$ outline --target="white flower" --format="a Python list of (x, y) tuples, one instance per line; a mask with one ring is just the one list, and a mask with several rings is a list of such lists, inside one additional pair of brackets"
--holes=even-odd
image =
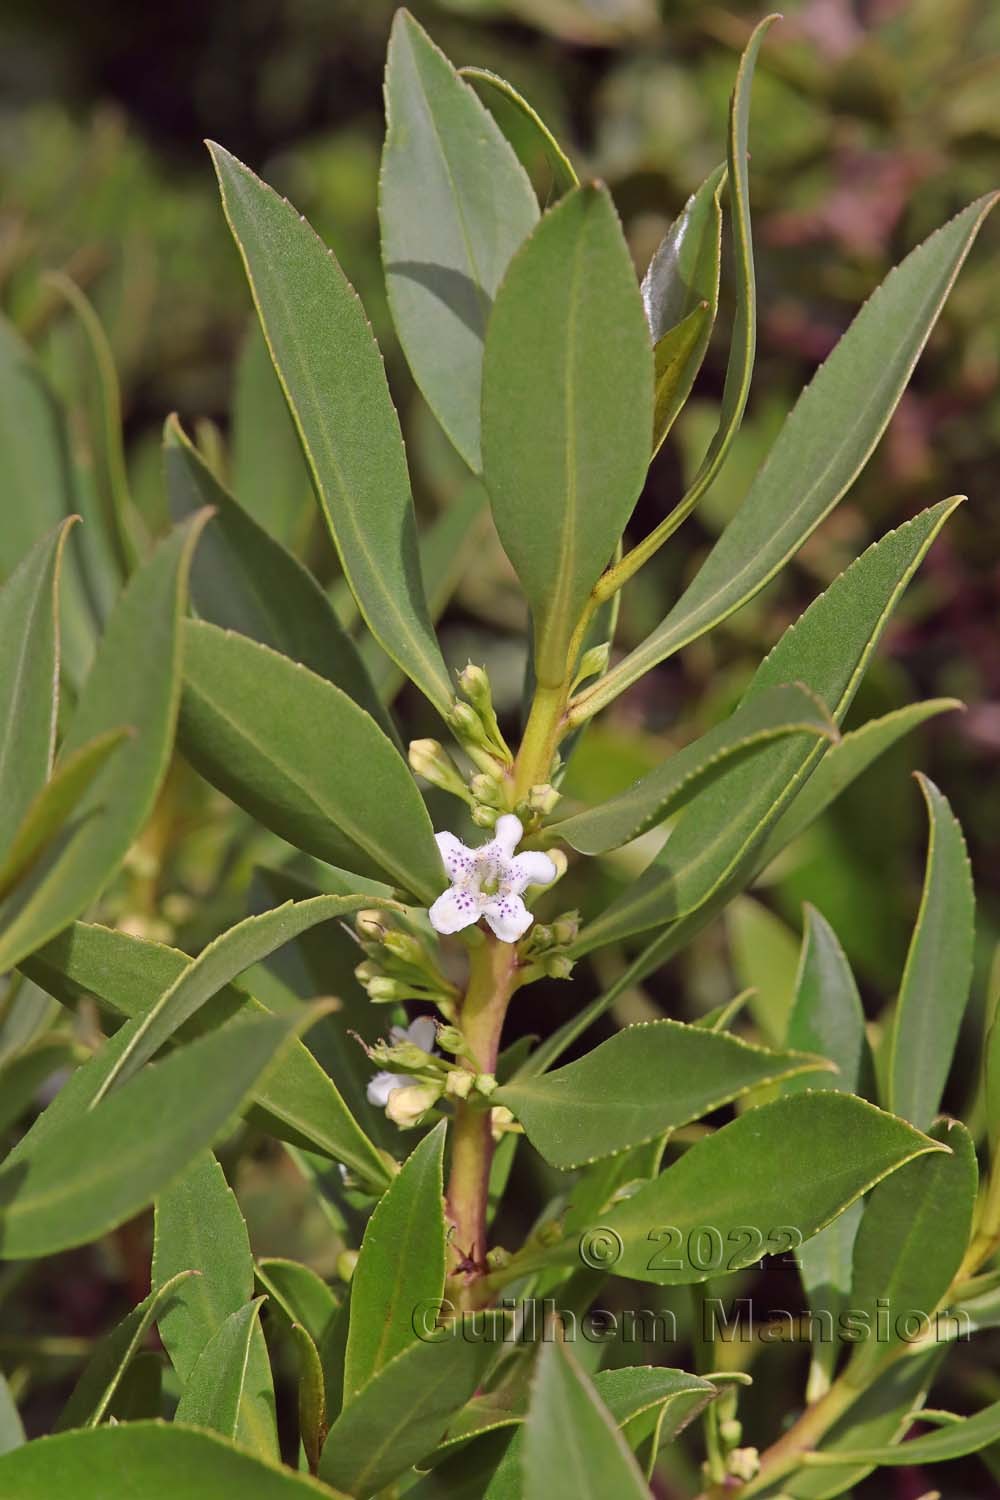
[[(406, 1042), (414, 1044), (429, 1055), (433, 1055), (435, 1051), (436, 1023), (430, 1015), (416, 1018), (408, 1027), (393, 1025), (390, 1031), (390, 1042), (396, 1045)], [(370, 1103), (383, 1109), (387, 1104), (390, 1094), (396, 1090), (417, 1085), (419, 1081), (411, 1076), (387, 1071), (380, 1071), (372, 1078), (367, 1087), (367, 1097)]]
[(477, 849), (466, 848), (452, 833), (442, 832), (435, 836), (451, 885), (431, 906), (429, 916), (432, 926), (441, 934), (451, 934), (472, 925), (482, 917), (501, 941), (512, 944), (525, 933), (534, 920), (520, 896), (529, 885), (547, 885), (557, 877), (557, 866), (546, 853), (528, 851), (515, 856), (514, 851), (523, 834), (522, 824), (516, 816), (506, 813), (497, 820), (494, 839)]

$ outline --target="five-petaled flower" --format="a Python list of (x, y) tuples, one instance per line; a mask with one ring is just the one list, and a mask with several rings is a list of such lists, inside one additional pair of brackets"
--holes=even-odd
[[(431, 1056), (435, 1053), (436, 1021), (430, 1016), (420, 1016), (407, 1027), (392, 1025), (390, 1032), (390, 1042), (397, 1045), (406, 1042), (412, 1043)], [(408, 1075), (389, 1071), (379, 1071), (369, 1082), (367, 1088), (367, 1099), (375, 1106), (383, 1108), (388, 1104), (390, 1094), (397, 1090), (418, 1086), (419, 1080)]]
[(514, 851), (523, 834), (522, 822), (511, 813), (497, 819), (494, 838), (476, 850), (464, 846), (457, 837), (447, 832), (437, 833), (436, 839), (451, 885), (431, 906), (429, 916), (432, 926), (442, 935), (457, 932), (484, 918), (496, 936), (505, 943), (515, 943), (527, 930), (534, 919), (522, 900), (522, 894), (529, 885), (548, 885), (556, 878), (557, 868), (552, 859), (543, 852), (530, 851), (515, 855)]

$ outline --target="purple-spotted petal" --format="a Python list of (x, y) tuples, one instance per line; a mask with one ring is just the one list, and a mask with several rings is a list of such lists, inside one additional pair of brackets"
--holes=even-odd
[(507, 943), (515, 942), (528, 930), (534, 918), (518, 895), (509, 895), (491, 900), (484, 908), (483, 914), (489, 926), (500, 941)]
[(509, 860), (513, 855), (515, 850), (523, 835), (523, 826), (520, 820), (513, 814), (505, 814), (497, 819), (494, 832), (494, 842), (505, 859)]
[(449, 832), (445, 831), (434, 835), (446, 871), (450, 880), (457, 880), (468, 874), (473, 867), (478, 851), (471, 850), (464, 846), (458, 838)]
[(444, 935), (455, 933), (475, 923), (480, 915), (480, 902), (476, 897), (459, 887), (452, 887), (439, 896), (429, 910), (428, 916), (432, 926), (436, 931)]
[(548, 885), (556, 878), (557, 870), (555, 864), (547, 854), (539, 851), (527, 851), (514, 857), (508, 864), (508, 870), (515, 889), (520, 892), (528, 885)]

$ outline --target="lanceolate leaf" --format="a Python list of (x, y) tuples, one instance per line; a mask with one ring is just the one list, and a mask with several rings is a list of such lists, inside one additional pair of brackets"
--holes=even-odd
[[(949, 1153), (933, 1153), (910, 1162), (877, 1186), (867, 1203), (855, 1243), (851, 1302), (852, 1312), (864, 1313), (876, 1335), (859, 1345), (853, 1356), (853, 1369), (865, 1383), (862, 1371), (869, 1372), (907, 1337), (912, 1341), (930, 1322), (959, 1269), (968, 1244), (976, 1201), (978, 1174), (974, 1142), (964, 1126), (953, 1120), (937, 1125), (931, 1134), (949, 1148)], [(880, 1328), (879, 1307), (888, 1308), (887, 1328)]]
[(547, 168), (548, 182), (542, 197), (543, 205), (547, 206), (578, 185), (578, 177), (569, 159), (550, 130), (535, 110), (508, 81), (487, 69), (469, 66), (459, 69), (460, 76), (472, 84), (495, 119), (530, 177), (537, 171), (541, 160)]
[(360, 303), (332, 255), (296, 211), (221, 147), (211, 145), (227, 217), (242, 255), (264, 333), (302, 441), (310, 471), (346, 575), (368, 625), (380, 643), (439, 709), (446, 711), (453, 695), (430, 623), (420, 581), (415, 522), (399, 423), (388, 392), (382, 360)]
[(630, 257), (610, 196), (603, 187), (585, 186), (575, 189), (550, 210), (513, 261), (496, 300), (488, 328), (483, 378), (483, 471), (500, 537), (527, 594), (534, 622), (536, 675), (543, 687), (559, 683), (565, 675), (567, 646), (594, 584), (609, 561), (641, 489), (649, 461), (652, 424), (652, 355), (647, 327)]
[(322, 895), (300, 902), (289, 902), (278, 908), (246, 919), (211, 942), (150, 1009), (146, 1011), (96, 1098), (97, 1103), (110, 1089), (127, 1081), (209, 1000), (245, 970), (313, 926), (369, 907), (386, 905), (367, 896), (335, 897)]
[[(249, 1360), (254, 1333), (260, 1333), (259, 1316), (263, 1298), (259, 1298), (229, 1315), (206, 1345), (185, 1384), (175, 1416), (178, 1422), (216, 1432), (265, 1457), (278, 1458), (273, 1411), (273, 1390), (249, 1392), (246, 1382), (253, 1369)], [(258, 1404), (270, 1405), (270, 1433), (262, 1421), (249, 1434), (243, 1421), (248, 1395)], [(268, 1367), (267, 1382), (270, 1387), (270, 1371)]]
[(379, 203), (383, 258), (390, 307), (399, 337), (418, 385), (460, 454), (474, 471), (480, 471), (480, 397), (484, 336), (492, 301), (512, 256), (538, 219), (538, 206), (527, 176), (489, 111), (409, 13), (402, 9), (395, 17), (390, 38), (385, 85), (387, 131), (381, 171)]
[(407, 764), (369, 715), (336, 686), (265, 646), (207, 624), (188, 621), (185, 636), (184, 691), (180, 727), (181, 745), (201, 772), (267, 826), (301, 848), (339, 866), (390, 880), (430, 904), (445, 883), (429, 817)]
[[(69, 1006), (75, 1006), (83, 994), (94, 996), (115, 1015), (129, 1019), (143, 1015), (183, 974), (193, 962), (180, 951), (98, 926), (77, 923), (27, 960), (24, 966), (42, 987)], [(356, 1121), (330, 1078), (305, 1046), (294, 1038), (275, 1060), (253, 1093), (270, 1133), (342, 1162), (365, 1180), (383, 1188), (391, 1178), (384, 1160)], [(228, 985), (204, 1005), (180, 1033), (185, 1039), (216, 1028), (231, 1026), (241, 1015), (266, 1016), (267, 1010), (239, 986)], [(113, 1039), (118, 1049), (126, 1047), (130, 1032)], [(82, 1107), (86, 1110), (97, 1084)]]
[(342, 628), (325, 592), (297, 558), (264, 530), (220, 484), (172, 416), (165, 428), (164, 452), (168, 497), (175, 520), (210, 505), (216, 513), (203, 538), (192, 570), (191, 595), (199, 616), (212, 624), (244, 634), (305, 665), (340, 688), (374, 717), (390, 738), (396, 733), (376, 694), (353, 641)]
[[(786, 1038), (786, 1046), (819, 1054), (835, 1065), (836, 1073), (813, 1082), (813, 1086), (835, 1088), (863, 1094), (868, 1062), (864, 1012), (850, 966), (836, 935), (821, 913), (808, 904), (805, 909), (805, 929), (794, 1000)], [(798, 1078), (787, 1082), (786, 1091), (802, 1087)]]
[(195, 1273), (193, 1269), (181, 1271), (159, 1286), (108, 1335), (100, 1341), (84, 1369), (54, 1428), (57, 1432), (79, 1427), (94, 1427), (103, 1420), (121, 1380), (134, 1356), (142, 1347), (146, 1334), (161, 1310)]
[(252, 313), (236, 369), (231, 417), (231, 483), (240, 505), (268, 534), (294, 552), (306, 542), (315, 510), (313, 491), (301, 444), (257, 317)]
[(236, 1199), (213, 1153), (207, 1150), (199, 1154), (156, 1198), (152, 1277), (154, 1288), (172, 1284), (182, 1266), (199, 1273), (183, 1283), (156, 1318), (161, 1340), (182, 1383), (186, 1385), (203, 1350), (227, 1319), (250, 1301), (253, 1288), (253, 1266), (246, 1226)]
[[(616, 1275), (665, 1285), (689, 1284), (757, 1262), (764, 1254), (786, 1253), (822, 1228), (881, 1179), (917, 1156), (943, 1148), (901, 1121), (846, 1093), (824, 1091), (791, 1095), (748, 1112), (696, 1144), (662, 1174), (602, 1216), (600, 1232), (618, 1237), (620, 1252), (604, 1265)], [(589, 1244), (586, 1229), (579, 1242), (559, 1247), (548, 1259), (572, 1265)]]
[(674, 755), (622, 793), (603, 802), (599, 807), (550, 826), (545, 832), (586, 854), (599, 854), (628, 842), (678, 809), (718, 773), (764, 742), (799, 732), (833, 739), (838, 733), (824, 705), (803, 687), (794, 684), (774, 687), (750, 699), (727, 720)]
[(523, 1464), (524, 1500), (603, 1500), (611, 1494), (623, 1500), (648, 1500), (649, 1491), (636, 1462), (610, 1414), (563, 1341), (543, 1344), (524, 1433)]
[(488, 1336), (466, 1338), (460, 1328), (425, 1342), (418, 1340), (393, 1359), (346, 1405), (331, 1428), (320, 1460), (320, 1478), (359, 1497), (375, 1494), (437, 1447), (452, 1414), (465, 1404), (478, 1384), (488, 1362), (497, 1354), (497, 1344)]
[(977, 1452), (1000, 1439), (1000, 1400), (964, 1418), (947, 1423), (936, 1431), (923, 1434), (902, 1444), (814, 1454), (808, 1455), (807, 1464), (820, 1468), (860, 1463), (873, 1466), (918, 1466), (923, 1464), (947, 1461)]
[(180, 684), (180, 620), (192, 552), (206, 516), (202, 515), (173, 533), (134, 576), (112, 614), (56, 763), (56, 775), (81, 748), (125, 723), (135, 731), (91, 781), (70, 822), (33, 865), (26, 877), (0, 905), (0, 971), (6, 970), (62, 929), (99, 895), (148, 818), (172, 751)]
[(63, 761), (50, 780), (43, 786), (29, 806), (0, 864), (0, 898), (4, 897), (65, 825), (91, 783), (113, 753), (133, 733), (129, 728), (108, 731), (83, 746)]
[(820, 1059), (799, 1053), (772, 1052), (727, 1035), (667, 1020), (628, 1026), (580, 1060), (539, 1078), (509, 1083), (496, 1092), (497, 1103), (507, 1106), (524, 1126), (530, 1140), (550, 1164), (565, 1169), (628, 1149), (709, 1113), (762, 1084), (829, 1067)]
[(925, 776), (917, 776), (931, 821), (923, 895), (907, 958), (891, 1034), (887, 1090), (889, 1107), (925, 1130), (936, 1113), (948, 1074), (971, 981), (974, 933), (974, 893), (963, 832), (946, 799)]
[[(680, 816), (661, 855), (634, 885), (581, 933), (573, 951), (579, 953), (651, 926), (678, 919), (707, 901), (741, 865), (790, 802), (823, 752), (824, 741), (794, 736), (756, 750), (718, 776), (704, 792), (695, 796)], [(827, 705), (835, 722), (842, 722), (889, 617), (911, 577), (958, 500), (953, 498), (933, 506), (871, 547), (830, 586), (785, 633), (755, 674), (741, 706), (778, 683), (801, 682)]]
[(278, 1257), (263, 1257), (256, 1262), (254, 1272), (258, 1282), (272, 1300), (271, 1307), (278, 1306), (291, 1323), (301, 1325), (317, 1346), (321, 1344), (338, 1314), (339, 1306), (330, 1288), (311, 1267), (301, 1262)]
[[(263, 1070), (293, 1030), (293, 1019), (268, 1017), (241, 1022), (192, 1043), (103, 1101), (99, 1108), (52, 1128), (29, 1131), (0, 1168), (0, 1251), (6, 1259), (33, 1258), (93, 1240), (137, 1213), (201, 1150), (210, 1143), (242, 1105)], [(101, 1053), (87, 1067), (103, 1060)]]
[(5, 855), (26, 812), (47, 779), (54, 752), (58, 695), (59, 651), (59, 587), (60, 563), (71, 521), (67, 521), (36, 544), (0, 589), (0, 858)]
[(963, 707), (959, 699), (939, 698), (907, 706), (875, 719), (844, 735), (824, 756), (818, 767), (789, 808), (780, 818), (769, 834), (760, 856), (762, 866), (775, 856), (827, 809), (846, 788), (883, 753), (914, 728), (938, 714)]
[(352, 1279), (350, 1325), (345, 1360), (344, 1399), (347, 1404), (398, 1354), (416, 1342), (414, 1311), (443, 1297), (446, 1270), (443, 1189), (443, 1155), (446, 1129), (443, 1120), (414, 1150), (370, 1217)]
[[(115, 1427), (106, 1426), (40, 1439), (0, 1459), (0, 1490), (24, 1500), (52, 1500), (53, 1493), (71, 1495), (77, 1500), (105, 1500), (111, 1495), (134, 1500), (230, 1500), (239, 1495), (251, 1500), (350, 1500), (341, 1494), (291, 1470), (264, 1463), (218, 1437), (201, 1430), (156, 1422), (131, 1422)], [(122, 1489), (126, 1476), (130, 1491)]]
[(795, 552), (848, 489), (880, 439), (970, 247), (996, 197), (979, 199), (915, 250), (876, 291), (801, 396), (744, 501), (687, 590), (656, 631), (580, 701), (580, 713), (593, 713), (658, 663), (715, 626), (755, 595)]

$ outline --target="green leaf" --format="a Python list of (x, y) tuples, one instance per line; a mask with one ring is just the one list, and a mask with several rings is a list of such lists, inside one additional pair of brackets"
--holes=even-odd
[(595, 712), (661, 661), (710, 630), (754, 596), (777, 573), (846, 492), (867, 461), (883, 433), (979, 229), (996, 198), (989, 195), (976, 201), (909, 255), (872, 296), (799, 399), (742, 504), (686, 591), (659, 627), (580, 702), (580, 716)]
[(548, 826), (546, 836), (562, 839), (582, 853), (594, 855), (622, 846), (677, 810), (742, 756), (768, 741), (800, 732), (833, 740), (838, 733), (824, 705), (805, 688), (796, 684), (776, 686), (748, 700), (727, 720), (676, 753), (625, 791), (604, 801), (599, 807)]
[(21, 1500), (52, 1500), (53, 1494), (72, 1495), (77, 1500), (151, 1500), (231, 1500), (236, 1495), (258, 1500), (349, 1500), (303, 1475), (262, 1462), (207, 1432), (158, 1422), (135, 1422), (113, 1427), (106, 1426), (39, 1439), (0, 1459), (0, 1489)]
[(0, 1372), (0, 1456), (8, 1453), (21, 1446), (27, 1441), (20, 1417), (6, 1378)]
[(253, 1286), (253, 1266), (247, 1230), (239, 1205), (214, 1155), (208, 1149), (194, 1158), (179, 1176), (175, 1177), (156, 1198), (152, 1280), (156, 1289), (175, 1282), (181, 1267), (191, 1267), (198, 1275), (183, 1283), (157, 1317), (159, 1336), (182, 1383), (186, 1384), (207, 1344), (216, 1335), (228, 1318), (251, 1301)]
[[(293, 1019), (268, 1017), (239, 1022), (188, 1045), (104, 1100), (97, 1109), (51, 1128), (34, 1126), (5, 1160), (0, 1175), (0, 1248), (5, 1259), (34, 1258), (93, 1240), (137, 1213), (222, 1130), (293, 1029)], [(114, 1052), (111, 1042), (80, 1073), (93, 1068), (98, 1077)]]
[(344, 1401), (349, 1404), (391, 1360), (418, 1340), (413, 1322), (415, 1309), (443, 1298), (446, 1268), (446, 1230), (443, 1199), (443, 1159), (446, 1125), (442, 1120), (415, 1148), (369, 1218), (352, 1281), (350, 1325), (345, 1360)]
[(604, 187), (584, 186), (573, 190), (550, 210), (516, 256), (496, 298), (487, 333), (483, 375), (483, 472), (500, 538), (527, 595), (534, 622), (536, 675), (542, 687), (558, 684), (566, 674), (568, 645), (591, 591), (611, 557), (643, 484), (651, 450), (653, 363), (648, 330), (631, 260), (611, 198)]
[(969, 993), (973, 956), (975, 903), (968, 854), (960, 825), (947, 801), (930, 780), (919, 774), (918, 781), (926, 802), (930, 827), (923, 893), (903, 975), (889, 1046), (887, 1089), (889, 1107), (925, 1130), (939, 1107)]
[(540, 195), (544, 206), (551, 204), (578, 185), (578, 178), (570, 160), (537, 112), (507, 80), (485, 68), (466, 66), (458, 70), (461, 78), (472, 84), (516, 153), (529, 178), (533, 178), (541, 161), (548, 171), (545, 189)]
[(379, 213), (387, 292), (395, 326), (415, 380), (457, 450), (475, 473), (480, 470), (480, 400), (484, 338), (490, 307), (512, 256), (538, 219), (538, 207), (528, 177), (489, 111), (407, 10), (399, 10), (394, 19), (389, 43), (385, 87), (387, 129), (380, 178)]
[(416, 894), (421, 904), (429, 905), (444, 886), (444, 877), (429, 817), (408, 766), (371, 717), (336, 686), (260, 643), (190, 620), (185, 633), (184, 691), (180, 724), (181, 747), (206, 778), (289, 842), (332, 863), (389, 881)]
[(81, 748), (126, 723), (136, 730), (92, 780), (63, 836), (54, 841), (0, 907), (0, 971), (7, 970), (62, 929), (99, 895), (148, 818), (170, 759), (180, 688), (180, 620), (192, 552), (207, 516), (202, 515), (172, 534), (130, 581), (111, 617), (56, 762), (56, 775)]
[(453, 1414), (468, 1400), (497, 1350), (487, 1328), (479, 1338), (463, 1336), (465, 1330), (446, 1331), (431, 1340), (415, 1342), (394, 1357), (342, 1411), (330, 1429), (320, 1462), (320, 1478), (359, 1497), (373, 1495), (436, 1448)]
[(300, 1437), (311, 1473), (317, 1474), (322, 1447), (327, 1431), (324, 1373), (316, 1345), (309, 1333), (300, 1324), (293, 1324), (292, 1331), (300, 1361), (298, 1408)]
[(50, 844), (67, 822), (92, 782), (111, 755), (134, 732), (124, 727), (103, 734), (82, 746), (65, 760), (41, 788), (27, 809), (0, 864), (0, 898), (4, 897)]
[[(270, 1371), (259, 1323), (259, 1314), (264, 1298), (259, 1298), (229, 1315), (205, 1346), (184, 1386), (176, 1413), (177, 1422), (217, 1432), (262, 1457), (277, 1460), (279, 1456), (274, 1411), (274, 1397)], [(263, 1368), (251, 1359), (255, 1333), (264, 1352)]]
[[(0, 316), (0, 449), (4, 478), (4, 523), (0, 531), (0, 579), (11, 575), (32, 548), (52, 530), (82, 508), (76, 490), (65, 416), (34, 353), (7, 320)], [(60, 590), (61, 645), (63, 664), (74, 686), (84, 676), (93, 651), (95, 621), (87, 596), (78, 553), (71, 546), (65, 558)]]
[(242, 508), (270, 535), (294, 553), (307, 539), (314, 511), (312, 486), (297, 432), (257, 317), (252, 314), (237, 364), (231, 415), (232, 486)]
[(964, 706), (957, 699), (941, 698), (907, 706), (866, 723), (857, 729), (844, 734), (840, 741), (831, 747), (792, 804), (773, 827), (766, 840), (760, 856), (761, 865), (768, 863), (824, 812), (850, 784), (880, 756), (914, 728), (933, 717)]
[(758, 1086), (830, 1066), (820, 1059), (795, 1052), (772, 1052), (725, 1034), (664, 1020), (626, 1027), (581, 1059), (542, 1077), (506, 1084), (495, 1093), (496, 1102), (511, 1109), (537, 1150), (552, 1165), (565, 1170), (636, 1146), (710, 1113)]
[[(739, 983), (748, 989), (748, 1006), (766, 1041), (776, 1047), (784, 1044), (795, 992), (800, 946), (795, 935), (784, 921), (761, 902), (745, 894), (740, 894), (727, 905), (725, 923), (734, 971)], [(826, 1078), (819, 1083), (821, 1087), (830, 1080)]]
[(36, 544), (0, 589), (0, 854), (5, 854), (27, 812), (47, 780), (54, 754), (59, 680), (59, 582), (61, 560), (72, 521), (66, 521)]
[(565, 1342), (555, 1341), (542, 1346), (525, 1429), (523, 1467), (524, 1500), (605, 1500), (612, 1495), (618, 1500), (648, 1500), (649, 1489), (624, 1439), (587, 1377), (582, 1373)]
[(886, 1335), (857, 1346), (851, 1368), (864, 1385), (873, 1369), (907, 1339), (899, 1321), (912, 1315), (929, 1321), (950, 1287), (967, 1250), (978, 1188), (978, 1172), (974, 1142), (965, 1127), (954, 1120), (935, 1126), (932, 1136), (950, 1149), (915, 1159), (878, 1186), (867, 1203), (855, 1243), (851, 1309), (866, 1314), (871, 1328), (876, 1330), (879, 1305), (889, 1310)]
[(121, 1380), (134, 1357), (138, 1353), (153, 1322), (159, 1317), (163, 1306), (196, 1273), (192, 1268), (181, 1271), (152, 1290), (147, 1298), (97, 1344), (54, 1428), (57, 1433), (73, 1428), (97, 1426), (105, 1417)]
[[(710, 899), (754, 850), (796, 794), (825, 749), (825, 741), (795, 736), (759, 748), (722, 773), (682, 811), (661, 855), (613, 905), (585, 928), (571, 951), (578, 954), (646, 928), (679, 919)], [(740, 707), (779, 683), (801, 682), (824, 702), (837, 724), (842, 722), (893, 609), (946, 519), (960, 502), (952, 498), (926, 510), (872, 546), (829, 586), (784, 634), (755, 673)]]
[(439, 709), (446, 712), (454, 694), (430, 624), (420, 580), (415, 521), (401, 434), (388, 389), (381, 357), (360, 303), (333, 256), (296, 211), (221, 147), (210, 143), (227, 218), (241, 253), (261, 323), (304, 448), (309, 468), (346, 576), (368, 626), (381, 645)]
[(205, 533), (192, 569), (191, 595), (199, 616), (214, 625), (238, 632), (275, 649), (333, 683), (371, 714), (391, 739), (396, 733), (377, 695), (353, 641), (340, 624), (325, 592), (297, 558), (263, 529), (221, 485), (182, 431), (175, 416), (165, 424), (164, 453), (168, 498), (176, 521), (208, 505), (216, 512)]
[[(863, 1094), (868, 1058), (864, 1011), (850, 965), (834, 931), (815, 907), (805, 904), (805, 927), (794, 1000), (785, 1041), (789, 1048), (816, 1053), (830, 1060), (838, 1071), (813, 1085)], [(786, 1092), (802, 1087), (797, 1078), (786, 1083)]]
[(244, 971), (313, 926), (353, 913), (363, 908), (391, 906), (366, 895), (343, 897), (321, 895), (301, 902), (289, 902), (278, 908), (246, 919), (213, 940), (143, 1016), (96, 1097), (95, 1105), (113, 1088), (127, 1081), (208, 1001)]
[(0, 1134), (4, 1134), (12, 1128), (27, 1111), (35, 1108), (39, 1091), (46, 1082), (63, 1069), (71, 1069), (79, 1060), (79, 1051), (64, 1033), (50, 1032), (31, 1041), (18, 1053), (0, 1064)]
[[(77, 923), (26, 961), (24, 967), (44, 989), (72, 1008), (84, 994), (94, 996), (117, 1017), (140, 1018), (181, 976), (193, 961), (177, 950), (95, 925)], [(336, 1087), (306, 1046), (294, 1038), (255, 1087), (254, 1100), (264, 1114), (264, 1124), (273, 1134), (344, 1163), (366, 1181), (383, 1188), (391, 1179), (383, 1158), (355, 1120)], [(266, 1016), (266, 1008), (239, 986), (228, 985), (203, 1007), (180, 1033), (185, 1038), (232, 1024), (242, 1015)], [(128, 1034), (116, 1041), (121, 1048), (127, 1044)]]
[(699, 305), (675, 327), (669, 329), (654, 346), (654, 375), (655, 385), (653, 439), (653, 453), (658, 451), (685, 403), (706, 352), (712, 329), (712, 309), (707, 302)]
[(292, 1324), (300, 1324), (317, 1345), (321, 1344), (338, 1312), (338, 1304), (329, 1286), (312, 1268), (302, 1263), (278, 1257), (265, 1257), (258, 1260), (255, 1267), (255, 1274), (259, 1283)]
[(705, 304), (709, 307), (709, 325), (705, 337), (706, 347), (718, 305), (722, 222), (720, 196), (727, 170), (719, 166), (689, 199), (655, 252), (642, 281), (641, 291), (654, 348), (670, 333)]
[(810, 1404), (825, 1394), (831, 1383), (842, 1352), (841, 1342), (831, 1331), (843, 1327), (839, 1320), (848, 1307), (851, 1287), (854, 1245), (864, 1206), (860, 1200), (851, 1205), (832, 1222), (800, 1246), (795, 1253), (802, 1285), (808, 1301), (812, 1320), (810, 1324), (811, 1360), (806, 1390), (806, 1400)]
[[(662, 1285), (690, 1284), (756, 1262), (765, 1254), (785, 1253), (818, 1231), (884, 1177), (915, 1157), (943, 1148), (903, 1122), (852, 1096), (834, 1091), (790, 1095), (747, 1112), (690, 1148), (658, 1177), (604, 1215), (600, 1229), (621, 1247), (603, 1267), (619, 1275)], [(564, 1244), (549, 1254), (546, 1263), (573, 1264), (588, 1243), (586, 1230), (579, 1244)]]
[(953, 1460), (976, 1452), (1000, 1439), (1000, 1400), (969, 1416), (948, 1423), (937, 1430), (909, 1440), (904, 1444), (868, 1448), (840, 1453), (822, 1452), (805, 1455), (805, 1463), (816, 1468), (857, 1462), (875, 1466), (912, 1466)]

